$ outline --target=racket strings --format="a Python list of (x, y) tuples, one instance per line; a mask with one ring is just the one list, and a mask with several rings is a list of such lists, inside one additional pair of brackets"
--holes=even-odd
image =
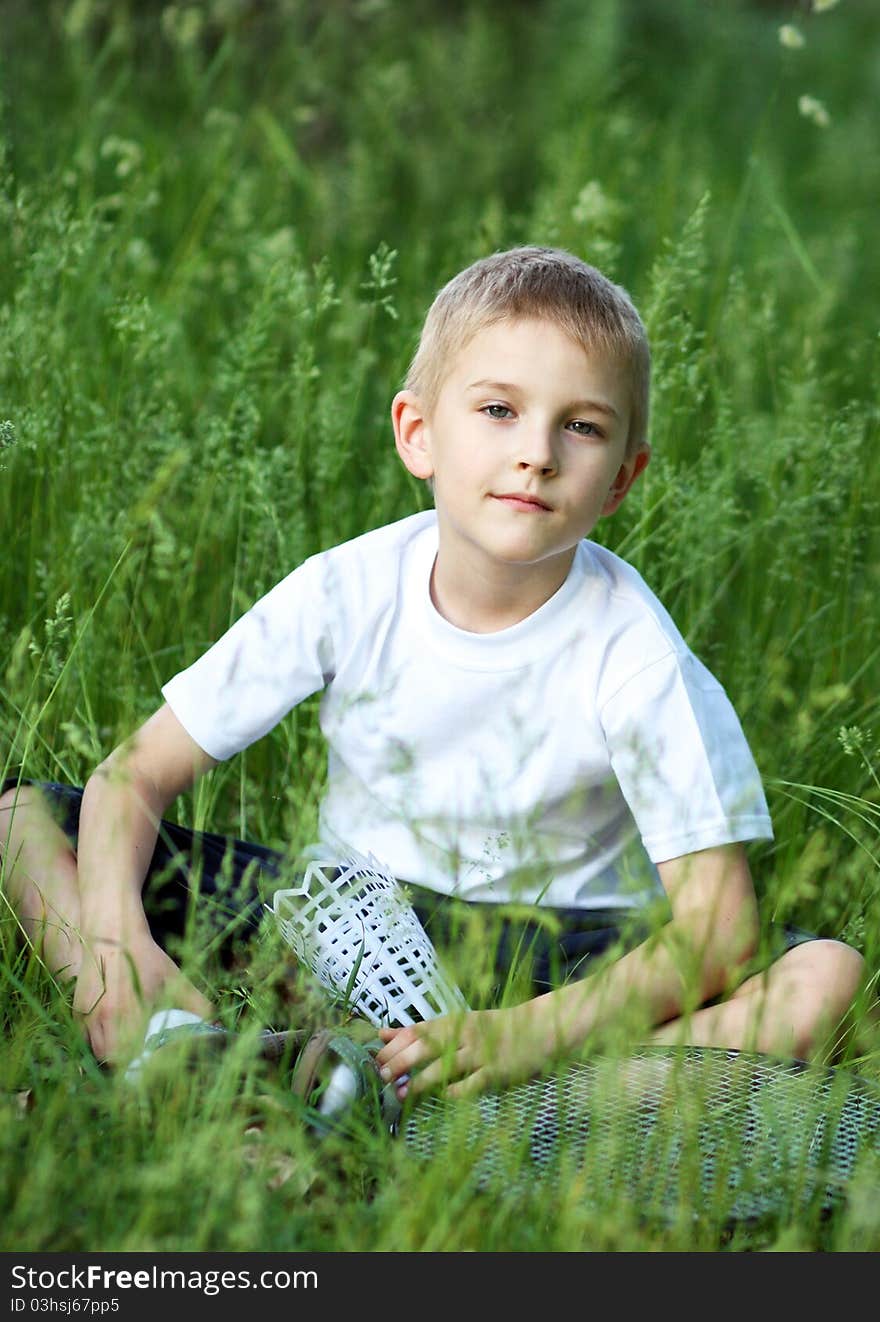
[(462, 1104), (434, 1097), (422, 1101), (401, 1124), (400, 1135), (412, 1154), (423, 1161), (465, 1152), (477, 1187), (529, 1189), (537, 1174), (548, 1180), (579, 1169), (583, 1187), (597, 1204), (625, 1195), (647, 1213), (670, 1217), (689, 1205), (696, 1216), (709, 1206), (728, 1219), (754, 1219), (777, 1213), (794, 1204), (828, 1209), (842, 1196), (864, 1159), (880, 1163), (880, 1091), (851, 1073), (709, 1048), (647, 1048), (624, 1061), (598, 1060), (569, 1066), (562, 1073)]

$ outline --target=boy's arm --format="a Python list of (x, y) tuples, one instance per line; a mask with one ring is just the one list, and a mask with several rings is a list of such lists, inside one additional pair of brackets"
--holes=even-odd
[(90, 1043), (98, 1058), (111, 1059), (120, 1053), (126, 1028), (133, 1032), (146, 1006), (174, 981), (174, 1003), (203, 1015), (210, 1014), (210, 1004), (182, 976), (174, 963), (152, 940), (140, 896), (157, 837), (159, 820), (175, 797), (190, 787), (198, 776), (216, 764), (189, 736), (168, 706), (164, 705), (127, 741), (114, 751), (94, 772), (85, 786), (79, 826), (78, 861), (83, 956), (73, 1007), (83, 1015)]
[(743, 846), (731, 845), (702, 851), (657, 865), (672, 908), (672, 919), (658, 934), (594, 975), (508, 1009), (468, 1013), (463, 1017), (448, 1016), (406, 1029), (380, 1031), (386, 1043), (376, 1059), (391, 1079), (418, 1070), (410, 1085), (417, 1093), (447, 1082), (449, 1095), (462, 1095), (528, 1077), (553, 1060), (580, 1054), (584, 1047), (625, 1020), (628, 1034), (644, 1040), (652, 1028), (724, 991), (733, 972), (754, 952), (758, 937), (757, 902)]
[(754, 953), (759, 936), (757, 901), (745, 852), (741, 844), (712, 848), (658, 864), (658, 870), (670, 903), (673, 918), (656, 935), (610, 965), (594, 979), (572, 983), (531, 1003), (550, 1026), (562, 1054), (573, 1052), (597, 1034), (632, 1012), (635, 1026), (645, 1032), (725, 991), (737, 969)]

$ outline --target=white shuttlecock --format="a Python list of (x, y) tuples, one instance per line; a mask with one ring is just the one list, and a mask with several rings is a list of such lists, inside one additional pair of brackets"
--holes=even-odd
[(434, 947), (395, 877), (373, 857), (354, 854), (343, 860), (311, 862), (300, 886), (276, 891), (270, 909), (276, 919), (282, 936), (297, 956), (329, 991), (337, 996), (346, 993), (349, 1006), (378, 1026), (404, 1026), (468, 1007), (460, 991), (440, 970)]

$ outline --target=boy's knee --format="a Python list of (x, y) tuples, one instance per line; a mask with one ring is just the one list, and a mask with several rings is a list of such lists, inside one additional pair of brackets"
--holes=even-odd
[(27, 787), (12, 787), (0, 795), (0, 850), (1, 852), (14, 815), (18, 808), (27, 802)]
[(40, 791), (32, 785), (23, 785), (10, 788), (0, 796), (0, 862), (9, 849), (14, 854), (25, 838), (31, 833), (38, 822), (45, 819), (46, 808)]
[(8, 825), (14, 814), (32, 805), (39, 796), (39, 792), (32, 785), (24, 785), (20, 786), (13, 786), (0, 795), (0, 844), (5, 833), (3, 827)]
[(860, 982), (866, 966), (864, 958), (858, 951), (844, 942), (839, 940), (828, 939), (822, 943), (826, 948), (825, 957), (832, 971), (836, 971), (845, 978), (851, 980), (856, 986)]
[(785, 1049), (799, 1057), (810, 1060), (816, 1053), (824, 1056), (829, 1048), (836, 1057), (851, 1029), (851, 1014), (863, 982), (865, 961), (856, 950), (839, 940), (822, 938), (803, 943), (788, 951), (779, 962), (781, 1000), (780, 1011), (792, 1036)]
[(803, 952), (803, 957), (809, 968), (811, 985), (815, 987), (817, 992), (833, 999), (834, 1004), (844, 1011), (854, 999), (861, 985), (865, 969), (865, 960), (859, 952), (842, 941), (831, 939), (821, 939), (806, 943), (797, 949)]
[(20, 785), (12, 784), (0, 796), (0, 806), (13, 807), (17, 804), (24, 804), (32, 801), (39, 792), (34, 785), (26, 783)]

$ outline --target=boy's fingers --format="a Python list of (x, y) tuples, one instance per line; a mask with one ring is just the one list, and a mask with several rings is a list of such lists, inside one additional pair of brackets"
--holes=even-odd
[(401, 1051), (406, 1049), (420, 1040), (412, 1027), (408, 1026), (400, 1029), (380, 1029), (379, 1034), (387, 1044), (377, 1053), (376, 1059), (379, 1064), (384, 1064), (391, 1060)]
[(377, 1053), (375, 1058), (377, 1065), (382, 1066), (390, 1064), (401, 1051), (405, 1049), (406, 1044), (396, 1044), (392, 1043), (383, 1048)]
[[(417, 1068), (421, 1071), (430, 1062), (438, 1059), (449, 1062), (450, 1050), (444, 1050), (442, 1044), (432, 1042), (430, 1038), (414, 1037), (407, 1035), (403, 1040), (392, 1043), (377, 1055), (376, 1062), (380, 1069), (380, 1075), (386, 1082), (392, 1079), (397, 1079), (404, 1074), (408, 1074)], [(451, 1054), (456, 1054), (454, 1047)]]
[(96, 1023), (93, 1029), (87, 1033), (89, 1044), (93, 1054), (100, 1064), (112, 1064), (116, 1059), (118, 1052), (118, 1043), (114, 1034), (108, 1031), (104, 1025)]
[(413, 1074), (414, 1092), (421, 1092), (444, 1081), (467, 1073), (471, 1067), (468, 1063), (468, 1049), (463, 1046), (455, 1047), (451, 1045), (445, 1050), (435, 1048), (428, 1042), (417, 1040), (384, 1062), (380, 1062), (380, 1075), (384, 1081), (400, 1080), (402, 1076)]
[(452, 1099), (460, 1099), (475, 1096), (484, 1091), (491, 1082), (490, 1074), (484, 1068), (480, 1068), (465, 1077), (447, 1086), (445, 1090), (445, 1095)]
[(91, 1031), (88, 1024), (81, 1020), (81, 1028), (88, 1044), (95, 1058), (99, 1060), (102, 1058), (103, 1046), (103, 1035), (97, 1031)]
[[(465, 1050), (459, 1050), (451, 1056), (448, 1053), (434, 1059), (415, 1074), (409, 1084), (414, 1094), (440, 1090), (449, 1095), (466, 1095), (452, 1091), (458, 1089), (470, 1078), (483, 1072), (479, 1069), (475, 1071), (468, 1061)], [(450, 1083), (451, 1079), (459, 1082)], [(473, 1090), (480, 1091), (480, 1087)]]
[(376, 1059), (379, 1066), (382, 1079), (387, 1082), (411, 1071), (425, 1056), (423, 1045), (417, 1041), (404, 1046), (399, 1050), (388, 1055), (383, 1052)]

